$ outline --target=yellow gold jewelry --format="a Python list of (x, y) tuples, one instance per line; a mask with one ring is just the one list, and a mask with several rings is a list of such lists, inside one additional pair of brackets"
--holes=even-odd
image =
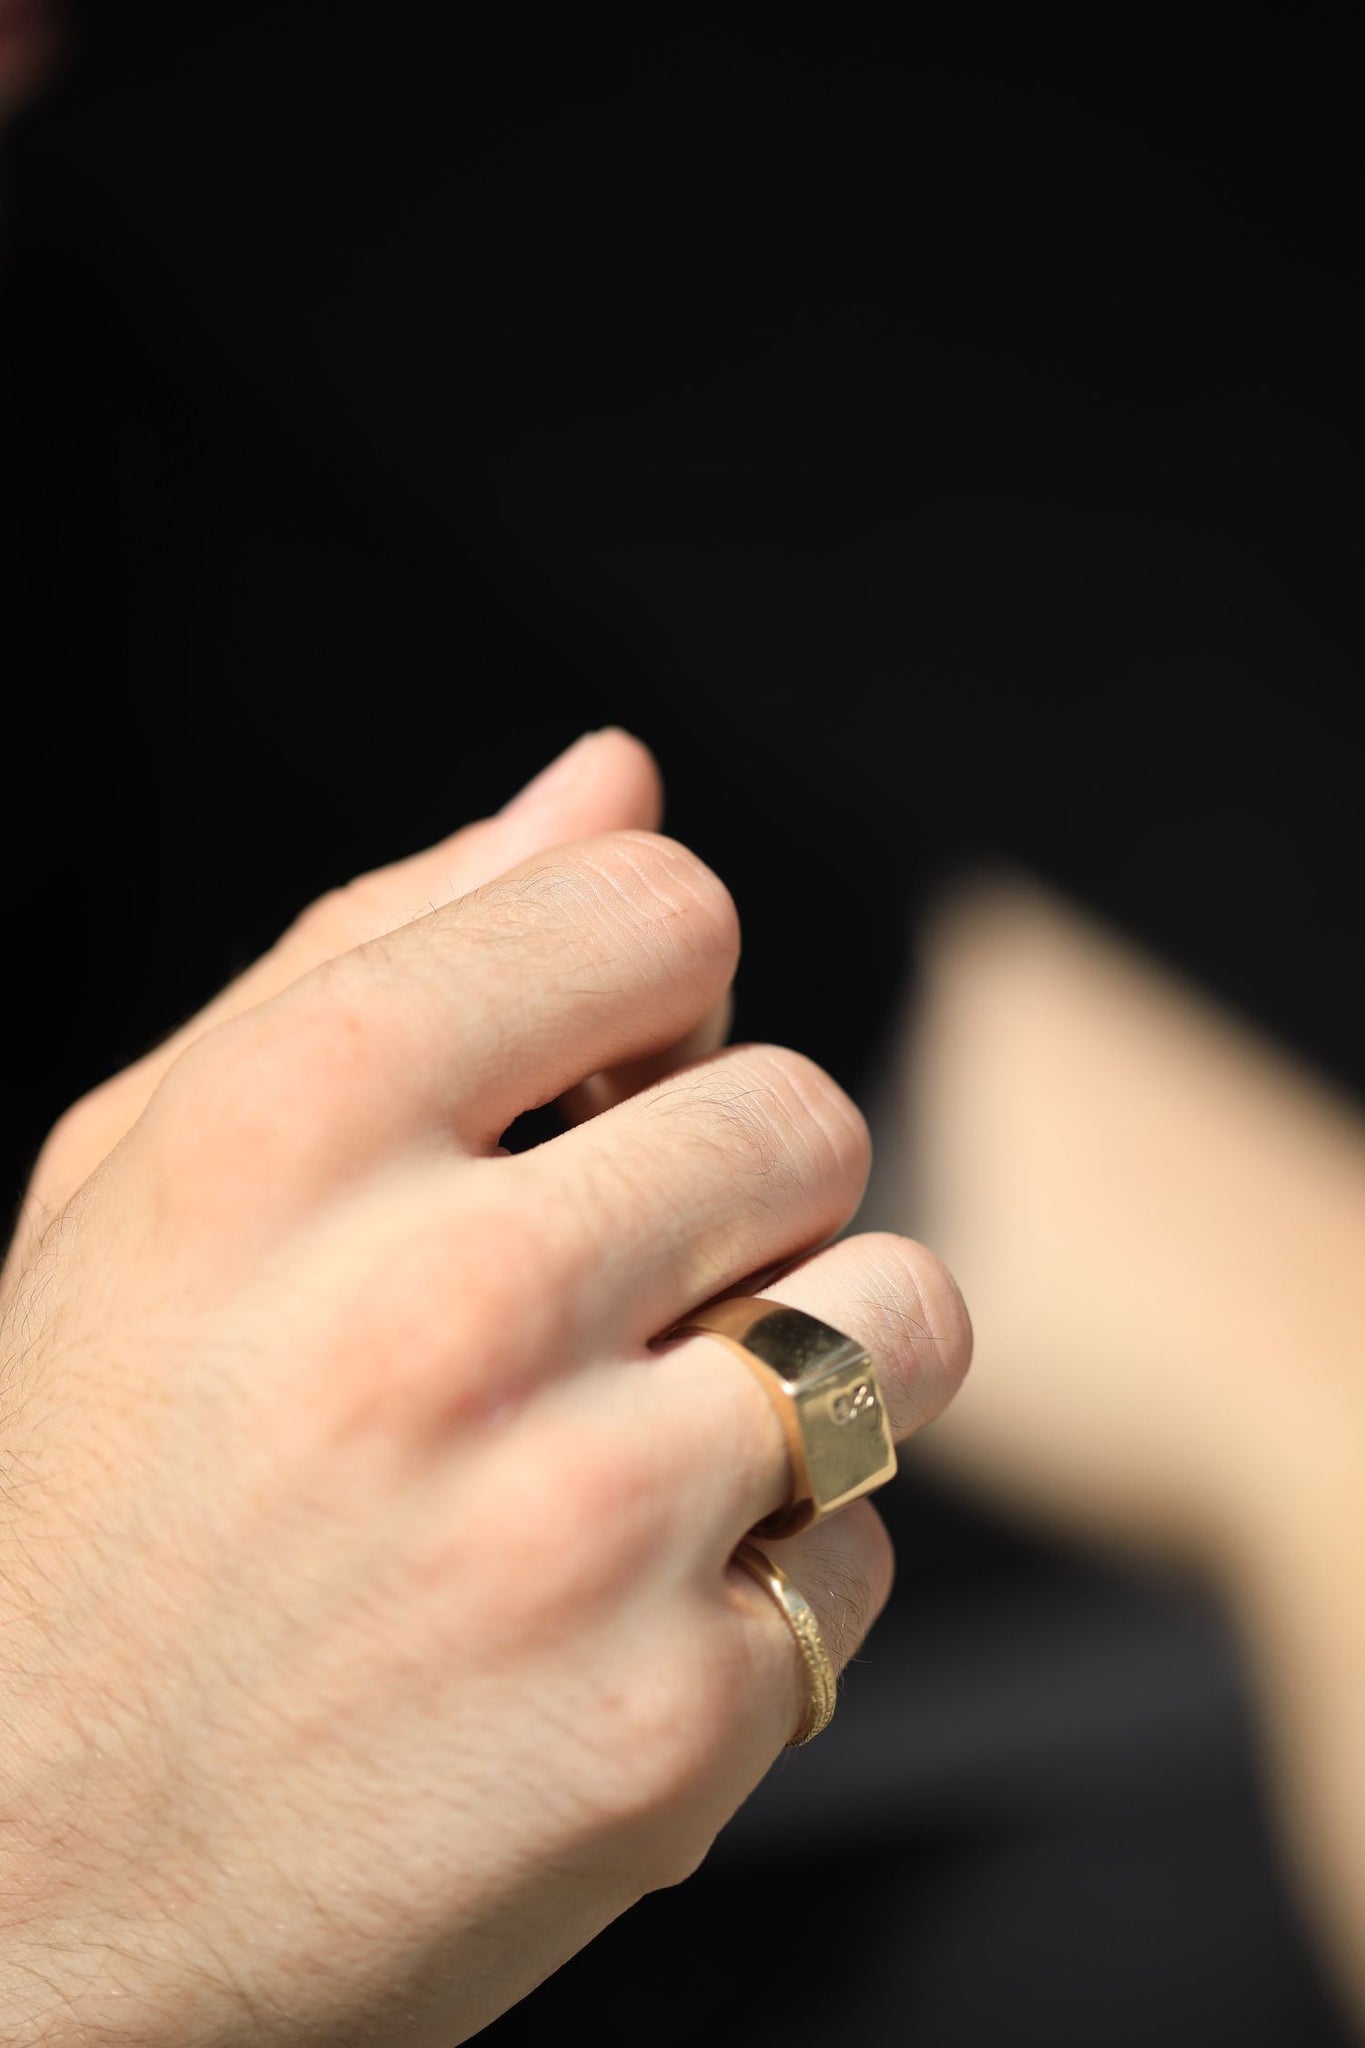
[(888, 1481), (897, 1471), (896, 1453), (875, 1371), (868, 1353), (853, 1339), (797, 1309), (755, 1298), (731, 1297), (706, 1306), (677, 1327), (677, 1336), (698, 1330), (724, 1339), (754, 1372), (773, 1404), (783, 1427), (790, 1462), (790, 1494), (786, 1505), (759, 1523), (753, 1533), (772, 1538), (793, 1534)]
[(777, 1604), (789, 1626), (804, 1662), (807, 1684), (807, 1708), (799, 1725), (788, 1739), (786, 1746), (800, 1746), (820, 1733), (831, 1723), (836, 1703), (836, 1673), (827, 1653), (815, 1613), (805, 1598), (782, 1568), (759, 1548), (746, 1542), (739, 1546), (732, 1561), (762, 1585)]

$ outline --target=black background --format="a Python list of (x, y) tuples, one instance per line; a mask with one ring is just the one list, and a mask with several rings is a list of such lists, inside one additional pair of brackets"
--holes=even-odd
[[(1236, 28), (901, 26), (845, 14), (808, 32), (593, 25), (419, 5), (289, 4), (262, 9), (77, 8), (67, 70), (6, 144), (2, 321), (7, 924), (15, 1044), (3, 1138), (14, 1191), (56, 1111), (195, 1007), (319, 889), (481, 814), (584, 727), (622, 721), (655, 746), (669, 787), (668, 822), (731, 883), (745, 924), (737, 1031), (799, 1043), (865, 1097), (926, 892), (964, 861), (1003, 856), (1052, 877), (1341, 1080), (1360, 1089), (1361, 145), (1349, 17), (1241, 13)], [(889, 1506), (902, 1549), (899, 1589), (827, 1737), (781, 1765), (690, 1885), (647, 1902), (487, 2036), (510, 2045), (581, 2020), (607, 2038), (1059, 2043), (1340, 2041), (1268, 1836), (1235, 1654), (1198, 1596), (1056, 1548), (920, 1481)]]

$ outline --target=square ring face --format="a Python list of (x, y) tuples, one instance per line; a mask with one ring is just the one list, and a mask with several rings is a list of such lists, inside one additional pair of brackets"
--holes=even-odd
[(827, 1515), (888, 1481), (897, 1470), (896, 1453), (875, 1373), (867, 1353), (854, 1340), (802, 1313), (775, 1305), (746, 1331), (743, 1348), (780, 1380), (794, 1411), (788, 1428), (797, 1434), (804, 1471), (793, 1475), (820, 1515)]
[(884, 1484), (898, 1470), (895, 1448), (872, 1361), (859, 1343), (802, 1311), (767, 1301), (732, 1297), (715, 1304), (683, 1326), (723, 1337), (741, 1355), (779, 1412), (788, 1446), (792, 1483), (791, 1503), (762, 1522), (756, 1533), (768, 1536), (790, 1535)]

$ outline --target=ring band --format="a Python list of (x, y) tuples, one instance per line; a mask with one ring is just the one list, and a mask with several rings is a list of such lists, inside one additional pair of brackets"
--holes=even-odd
[(672, 1333), (701, 1332), (723, 1338), (754, 1371), (781, 1420), (789, 1456), (791, 1488), (788, 1503), (759, 1523), (753, 1533), (768, 1537), (790, 1536), (888, 1481), (897, 1471), (897, 1458), (875, 1370), (868, 1353), (855, 1340), (795, 1308), (756, 1298), (730, 1297), (695, 1312)]
[(807, 1681), (807, 1707), (801, 1722), (786, 1742), (788, 1747), (801, 1746), (829, 1726), (835, 1709), (837, 1679), (814, 1612), (806, 1598), (777, 1563), (756, 1546), (745, 1542), (734, 1553), (733, 1561), (768, 1592), (782, 1612), (803, 1658)]

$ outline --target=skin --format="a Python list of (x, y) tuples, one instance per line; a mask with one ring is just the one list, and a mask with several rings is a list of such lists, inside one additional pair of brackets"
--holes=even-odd
[[(735, 909), (718, 877), (658, 829), (658, 769), (636, 740), (595, 734), (507, 811), (316, 904), (259, 964), (173, 1039), (68, 1112), (40, 1158), (2, 1281), (0, 1677), (6, 1699), (0, 2003), (9, 2042), (447, 2044), (476, 2032), (648, 1890), (686, 1877), (802, 1718), (803, 1668), (779, 1609), (729, 1561), (741, 1537), (788, 1494), (781, 1430), (763, 1390), (721, 1341), (666, 1334), (691, 1309), (727, 1290), (765, 1291), (850, 1331), (874, 1351), (894, 1432), (902, 1439), (942, 1409), (964, 1374), (971, 1334), (957, 1289), (935, 1256), (898, 1234), (845, 1235), (869, 1172), (864, 1119), (828, 1076), (792, 1050), (719, 1044), (739, 942)], [(865, 1500), (779, 1547), (842, 1667), (889, 1596), (893, 1558), (877, 1511)], [(557, 1097), (580, 1119), (537, 1149), (511, 1156), (499, 1140), (520, 1111)]]
[(1025, 876), (986, 876), (943, 899), (921, 933), (915, 1005), (907, 1011), (876, 1134), (879, 1170), (863, 1216), (929, 1233), (968, 1293), (977, 1337), (976, 1364), (960, 1401), (908, 1459), (1053, 1532), (1199, 1574), (1216, 1590), (1241, 1634), (1264, 1734), (1266, 1768), (1291, 1868), (1347, 2007), (1365, 2020), (1365, 1415), (1360, 1333), (1365, 1325), (1365, 1118), (1361, 1106), (1110, 930)]

